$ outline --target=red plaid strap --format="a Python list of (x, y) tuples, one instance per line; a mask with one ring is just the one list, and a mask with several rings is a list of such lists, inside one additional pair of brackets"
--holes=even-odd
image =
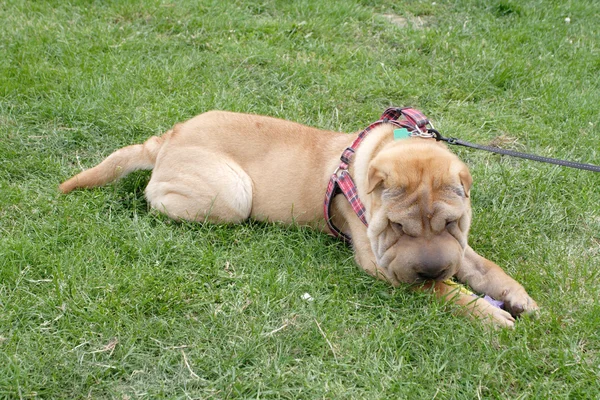
[[(410, 130), (416, 127), (422, 131), (426, 130), (426, 127), (429, 123), (427, 117), (419, 111), (410, 107), (400, 108), (391, 107), (391, 108), (386, 109), (380, 119), (381, 120), (397, 121), (399, 125), (405, 127)], [(401, 117), (405, 117), (404, 121)]]
[(401, 128), (405, 128), (410, 132), (418, 131), (419, 132), (426, 132), (429, 121), (420, 111), (409, 107), (401, 108), (391, 107), (386, 109), (378, 121), (373, 123), (363, 130), (349, 148), (346, 149), (342, 155), (342, 162), (348, 164), (359, 145), (369, 132), (376, 127), (384, 123), (389, 123)]
[(385, 110), (380, 119), (370, 125), (361, 132), (350, 147), (346, 148), (342, 154), (341, 161), (339, 166), (331, 177), (327, 189), (324, 204), (324, 215), (329, 228), (334, 236), (340, 237), (347, 242), (351, 242), (351, 238), (334, 225), (331, 218), (331, 205), (333, 197), (340, 193), (344, 195), (363, 224), (368, 225), (366, 218), (366, 210), (358, 195), (356, 186), (348, 171), (348, 168), (354, 156), (356, 150), (362, 141), (372, 129), (382, 124), (387, 123), (406, 129), (410, 132), (416, 132), (420, 134), (427, 132), (428, 119), (419, 111), (412, 108), (400, 108), (392, 107)]
[(331, 219), (331, 204), (333, 199), (337, 194), (342, 193), (348, 201), (356, 214), (363, 224), (367, 226), (367, 221), (365, 216), (366, 210), (358, 195), (356, 186), (348, 171), (344, 169), (337, 173), (335, 173), (331, 176), (326, 193), (324, 205), (324, 215), (330, 229), (334, 236), (342, 238), (345, 242), (351, 242), (351, 238), (334, 225)]

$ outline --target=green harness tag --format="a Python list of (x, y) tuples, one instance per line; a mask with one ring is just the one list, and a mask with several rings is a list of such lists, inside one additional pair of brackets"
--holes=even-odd
[(400, 128), (402, 129), (395, 129), (393, 133), (394, 133), (394, 140), (400, 140), (410, 138), (411, 136), (410, 132), (405, 128)]

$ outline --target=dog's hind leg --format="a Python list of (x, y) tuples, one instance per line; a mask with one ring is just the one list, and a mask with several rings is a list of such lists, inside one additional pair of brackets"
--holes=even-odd
[(223, 155), (213, 153), (207, 150), (189, 148), (178, 151), (165, 152), (164, 156), (158, 159), (150, 181), (146, 189), (146, 196), (153, 208), (176, 220), (203, 221), (222, 223), (237, 223), (249, 218), (252, 208), (252, 181), (248, 174), (235, 162)]

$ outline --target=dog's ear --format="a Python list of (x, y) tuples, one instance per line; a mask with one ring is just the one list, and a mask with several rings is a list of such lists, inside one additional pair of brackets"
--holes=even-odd
[(472, 185), (473, 179), (467, 167), (466, 166), (460, 171), (459, 176), (460, 180), (466, 197), (469, 198), (470, 196), (470, 190)]
[(367, 194), (371, 193), (378, 187), (383, 184), (387, 177), (387, 173), (376, 167), (375, 167), (372, 162), (369, 168), (368, 180), (367, 185), (368, 189), (367, 190)]

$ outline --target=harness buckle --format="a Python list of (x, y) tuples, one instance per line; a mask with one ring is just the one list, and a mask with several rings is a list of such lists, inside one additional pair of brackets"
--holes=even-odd
[(340, 158), (340, 159), (344, 164), (349, 165), (353, 156), (355, 152), (355, 150), (351, 147), (347, 147), (343, 152)]

